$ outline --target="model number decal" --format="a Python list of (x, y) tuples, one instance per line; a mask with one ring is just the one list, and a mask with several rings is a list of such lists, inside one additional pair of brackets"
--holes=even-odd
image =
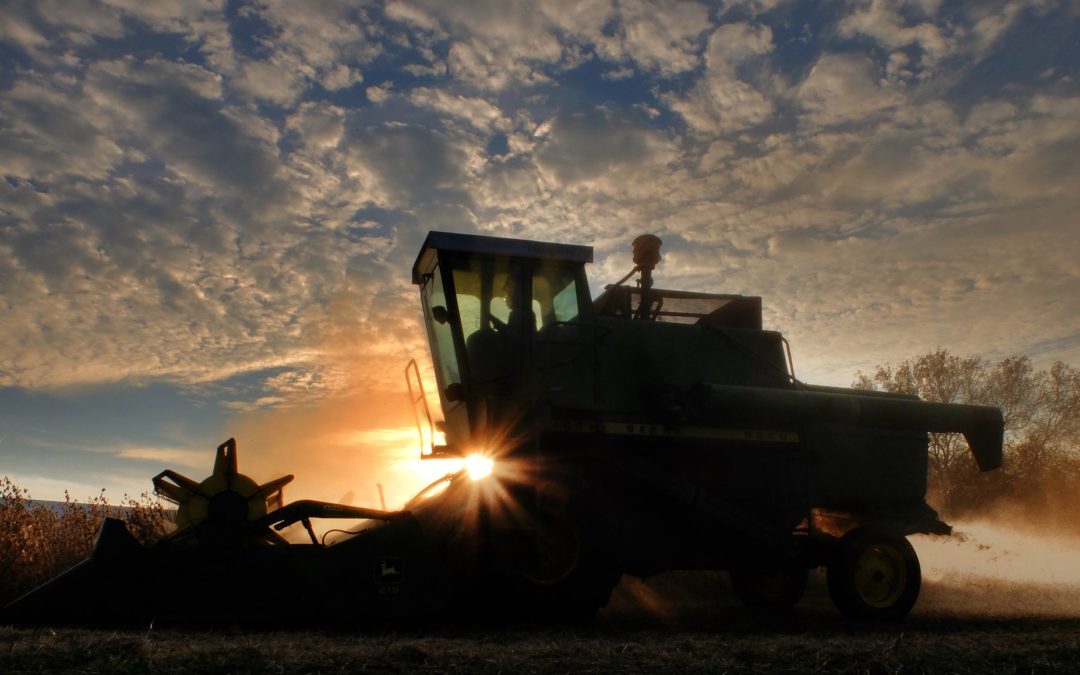
[(653, 436), (680, 438), (782, 443), (798, 443), (800, 439), (799, 434), (792, 431), (764, 429), (729, 429), (705, 427), (684, 427), (626, 422), (606, 422), (602, 423), (575, 421), (554, 421), (550, 430), (562, 432), (599, 433), (616, 435)]
[(798, 434), (792, 431), (749, 429), (722, 429), (703, 427), (671, 427), (662, 425), (609, 422), (603, 424), (603, 431), (608, 434), (654, 436), (689, 438), (790, 443), (796, 443), (800, 440)]

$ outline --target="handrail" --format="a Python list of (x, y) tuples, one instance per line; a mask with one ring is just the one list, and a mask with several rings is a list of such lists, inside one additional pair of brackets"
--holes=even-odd
[(788, 363), (789, 370), (788, 377), (792, 383), (798, 386), (803, 384), (795, 375), (793, 360), (791, 352), (790, 344), (787, 338), (781, 335), (781, 339), (785, 349)]
[[(420, 457), (431, 455), (434, 446), (435, 432), (434, 423), (431, 416), (418, 366), (416, 359), (410, 359), (406, 366), (405, 371), (406, 382), (419, 439)], [(432, 450), (426, 453), (424, 452), (425, 446), (423, 428), (417, 407), (417, 403), (422, 403), (429, 430), (429, 436), (432, 440)], [(414, 393), (411, 374), (415, 375), (418, 393)]]

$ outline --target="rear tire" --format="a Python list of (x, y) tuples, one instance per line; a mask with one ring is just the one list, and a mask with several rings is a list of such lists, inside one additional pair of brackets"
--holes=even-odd
[(891, 534), (857, 529), (842, 537), (827, 569), (827, 581), (830, 596), (837, 607), (847, 618), (859, 620), (900, 620), (908, 614), (917, 600), (921, 585), (921, 569), (916, 553), (905, 537)]

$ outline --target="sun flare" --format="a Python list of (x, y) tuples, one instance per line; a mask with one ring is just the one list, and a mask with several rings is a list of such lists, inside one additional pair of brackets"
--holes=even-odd
[(466, 471), (469, 477), (475, 481), (488, 477), (492, 474), (494, 467), (494, 462), (492, 458), (479, 454), (471, 454), (466, 457), (464, 462)]

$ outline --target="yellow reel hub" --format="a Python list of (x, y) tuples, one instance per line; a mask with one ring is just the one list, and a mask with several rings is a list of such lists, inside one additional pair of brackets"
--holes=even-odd
[(205, 524), (227, 527), (237, 527), (260, 518), (271, 510), (283, 507), (283, 487), (294, 479), (294, 475), (287, 475), (261, 485), (238, 471), (237, 447), (234, 437), (218, 446), (212, 474), (200, 483), (171, 470), (165, 470), (153, 478), (155, 492), (177, 505), (177, 536)]

